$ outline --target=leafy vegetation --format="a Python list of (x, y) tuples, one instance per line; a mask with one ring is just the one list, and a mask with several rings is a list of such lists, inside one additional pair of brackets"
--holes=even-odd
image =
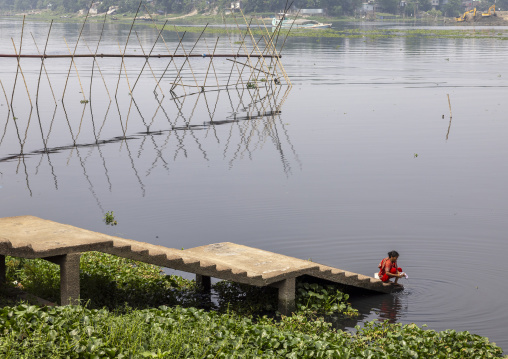
[[(0, 313), (0, 357), (7, 358), (285, 358), (502, 358), (502, 350), (487, 339), (467, 332), (425, 330), (415, 325), (390, 324), (386, 322), (368, 323), (362, 328), (357, 327), (355, 333), (335, 329), (321, 316), (332, 313), (353, 316), (357, 314), (347, 301), (348, 295), (338, 291), (336, 287), (304, 282), (297, 282), (297, 312), (291, 316), (274, 316), (277, 294), (274, 288), (258, 288), (224, 281), (213, 285), (217, 300), (207, 310), (196, 308), (206, 302), (193, 282), (176, 276), (168, 276), (158, 267), (105, 254), (92, 252), (83, 254), (81, 261), (82, 298), (88, 303), (84, 306), (41, 307), (4, 301)], [(58, 266), (42, 260), (23, 260), (7, 257), (7, 278), (9, 282), (15, 281), (26, 290), (55, 301), (59, 292)]]
[[(201, 12), (222, 11), (231, 8), (231, 0), (159, 0), (156, 2), (148, 2), (147, 5), (150, 11), (154, 13), (189, 13), (194, 10)], [(4, 10), (19, 11), (23, 11), (39, 9), (49, 9), (55, 11), (71, 13), (88, 8), (90, 1), (86, 0), (0, 0), (0, 9)], [(330, 16), (340, 16), (346, 14), (353, 14), (356, 9), (362, 4), (361, 0), (319, 0), (315, 1), (303, 0), (295, 0), (293, 4), (296, 8), (323, 8)], [(242, 2), (243, 9), (246, 13), (250, 13), (254, 12), (259, 13), (274, 13), (279, 11), (287, 5), (285, 0), (251, 0)], [(97, 12), (106, 12), (110, 6), (118, 6), (119, 13), (133, 12), (137, 11), (139, 4), (139, 0), (104, 0), (98, 4)]]
[[(133, 16), (138, 12), (140, 0), (104, 0), (100, 2), (92, 2), (85, 0), (0, 0), (0, 11), (9, 14), (23, 12), (36, 13), (48, 12), (53, 15), (62, 15), (64, 21), (73, 14), (85, 13), (89, 6), (93, 3), (93, 11), (102, 14), (115, 7), (118, 14)], [(200, 14), (197, 18), (202, 21), (206, 17), (212, 17), (230, 10), (232, 1), (228, 0), (159, 0), (155, 1), (146, 1), (139, 11), (143, 14), (147, 11), (152, 14), (161, 16), (187, 14)], [(441, 1), (435, 11), (430, 0), (409, 0), (402, 2), (398, 0), (376, 0), (377, 14), (383, 13), (404, 18), (412, 17), (425, 12), (434, 17), (440, 14), (450, 17), (457, 16), (465, 11), (463, 3), (459, 0)], [(323, 9), (325, 16), (338, 19), (350, 16), (367, 15), (361, 11), (363, 0), (295, 0), (292, 4), (293, 9)], [(242, 9), (244, 13), (270, 17), (283, 9), (287, 4), (285, 0), (249, 0), (242, 2)], [(485, 11), (494, 3), (490, 0), (480, 0), (475, 3), (475, 7), (480, 11)], [(508, 0), (497, 0), (496, 7), (504, 9), (508, 7)], [(192, 22), (194, 19), (186, 19)]]
[[(463, 27), (455, 29), (435, 29), (415, 28), (379, 29), (360, 28), (344, 29), (339, 30), (333, 29), (322, 29), (318, 31), (310, 31), (303, 29), (291, 29), (291, 31), (282, 28), (280, 36), (322, 38), (358, 38), (371, 39), (401, 37), (418, 39), (430, 37), (435, 38), (460, 39), (462, 38), (471, 39), (475, 38), (480, 39), (487, 39), (508, 40), (508, 31), (502, 29), (482, 28), (466, 28)], [(230, 28), (227, 30), (222, 27), (208, 27), (207, 33), (212, 34), (225, 35), (228, 33), (241, 33), (241, 30)], [(175, 26), (170, 31), (201, 33), (204, 28), (196, 26)], [(257, 36), (266, 35), (266, 29), (264, 29), (263, 23), (259, 23), (260, 27), (254, 26), (251, 29), (252, 35)]]
[(115, 220), (114, 213), (113, 211), (108, 211), (104, 216), (104, 220), (107, 225), (117, 225), (117, 221)]
[[(334, 29), (321, 30), (318, 32), (311, 32), (303, 30), (291, 30), (289, 37), (306, 37), (339, 38), (364, 38), (369, 39), (397, 37), (414, 38), (426, 37), (455, 39), (468, 38), (508, 40), (508, 32), (497, 29), (470, 29), (466, 28), (454, 29), (401, 29), (377, 29), (371, 30), (355, 29), (334, 30)], [(285, 29), (280, 32), (286, 35)]]
[[(195, 283), (174, 275), (166, 275), (159, 267), (132, 260), (97, 252), (88, 252), (81, 255), (80, 275), (81, 299), (90, 308), (101, 308), (106, 307), (112, 310), (127, 305), (134, 308), (144, 308), (168, 305), (199, 306), (200, 300), (195, 287)], [(11, 283), (16, 282), (26, 291), (36, 296), (58, 303), (60, 296), (60, 287), (59, 266), (42, 259), (24, 259), (7, 257), (6, 261), (7, 273), (7, 281)]]
[(340, 291), (334, 285), (322, 286), (316, 283), (298, 282), (297, 285), (297, 298), (296, 305), (298, 311), (312, 317), (316, 317), (322, 315), (332, 315), (335, 313), (341, 313), (350, 316), (357, 316), (358, 312), (347, 302), (349, 295)]
[(369, 323), (355, 334), (332, 329), (329, 324), (322, 320), (310, 321), (304, 316), (283, 317), (279, 322), (264, 317), (257, 321), (233, 314), (222, 314), (191, 308), (171, 307), (161, 307), (157, 309), (130, 310), (121, 314), (104, 310), (92, 310), (78, 306), (54, 307), (38, 307), (26, 305), (0, 309), (0, 355), (5, 358), (165, 358), (169, 357), (188, 358), (411, 358), (421, 357), (434, 358), (499, 358), (502, 354), (500, 349), (486, 339), (466, 332), (424, 330), (414, 325), (396, 325), (385, 323)]
[(442, 6), (442, 10), (444, 14), (450, 17), (460, 16), (459, 15), (464, 12), (464, 8), (462, 5), (462, 1), (460, 0), (449, 0), (447, 3)]

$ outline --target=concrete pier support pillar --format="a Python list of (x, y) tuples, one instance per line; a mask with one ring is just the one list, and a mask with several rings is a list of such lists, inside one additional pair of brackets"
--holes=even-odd
[(6, 270), (5, 255), (0, 255), (0, 283), (2, 283), (2, 284), (6, 282)]
[(59, 265), (60, 267), (60, 275), (61, 297), (61, 305), (75, 305), (79, 304), (80, 290), (80, 278), (79, 274), (81, 253), (73, 253), (71, 254), (43, 258)]
[(196, 283), (198, 287), (202, 288), (203, 292), (208, 294), (211, 293), (211, 277), (202, 275), (196, 274)]
[(288, 279), (275, 283), (274, 282), (274, 286), (278, 288), (278, 309), (280, 313), (284, 315), (289, 316), (295, 311), (295, 300), (296, 282), (295, 278), (288, 278)]

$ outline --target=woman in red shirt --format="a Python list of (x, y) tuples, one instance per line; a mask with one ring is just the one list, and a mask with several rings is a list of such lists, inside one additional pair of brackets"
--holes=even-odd
[(404, 276), (404, 274), (401, 268), (397, 266), (397, 260), (400, 254), (396, 251), (391, 251), (388, 253), (388, 257), (383, 259), (378, 266), (380, 270), (378, 275), (380, 280), (384, 282), (388, 282), (392, 277), (395, 278), (394, 285), (401, 285), (397, 283), (398, 279)]

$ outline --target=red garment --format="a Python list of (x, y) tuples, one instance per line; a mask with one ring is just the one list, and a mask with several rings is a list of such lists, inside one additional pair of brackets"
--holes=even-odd
[(397, 266), (397, 262), (392, 262), (389, 257), (383, 259), (380, 263), (378, 267), (380, 269), (379, 273), (379, 277), (383, 282), (387, 282), (391, 277), (386, 274), (386, 272), (391, 272), (389, 273), (395, 274), (398, 272), (402, 272), (402, 268), (398, 267)]

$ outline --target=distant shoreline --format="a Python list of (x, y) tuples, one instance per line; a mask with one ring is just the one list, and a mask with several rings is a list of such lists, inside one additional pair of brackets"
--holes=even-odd
[[(312, 16), (307, 18), (315, 20), (336, 23), (342, 22), (363, 23), (380, 23), (391, 22), (410, 23), (433, 24), (446, 24), (446, 26), (468, 27), (475, 26), (508, 26), (508, 11), (499, 11), (497, 16), (490, 19), (479, 19), (479, 21), (471, 21), (457, 22), (454, 17), (449, 18), (441, 17), (432, 19), (428, 16), (415, 19), (411, 17), (399, 17), (389, 14), (378, 14), (381, 18), (372, 19), (353, 17), (334, 17)], [(175, 21), (183, 25), (201, 25), (208, 24), (212, 25), (223, 24), (223, 20), (222, 16), (215, 14), (200, 14), (195, 10), (190, 13), (178, 14), (154, 14), (137, 16), (135, 20), (139, 22), (143, 21), (150, 22), (153, 20), (157, 23), (162, 23), (166, 21), (170, 24), (174, 24)], [(0, 17), (22, 18), (24, 15), (26, 21), (51, 21), (65, 23), (82, 23), (86, 16), (78, 13), (66, 13), (54, 12), (47, 10), (11, 14), (0, 12)], [(104, 16), (107, 16), (106, 21), (113, 23), (130, 23), (134, 20), (135, 14), (131, 13), (127, 13), (107, 15), (105, 13), (88, 15), (87, 22), (100, 22), (104, 21)], [(268, 26), (271, 24), (271, 18), (265, 13), (261, 14), (244, 14), (246, 18), (257, 20), (259, 24), (263, 23)], [(229, 14), (225, 18), (227, 23), (236, 23)]]

